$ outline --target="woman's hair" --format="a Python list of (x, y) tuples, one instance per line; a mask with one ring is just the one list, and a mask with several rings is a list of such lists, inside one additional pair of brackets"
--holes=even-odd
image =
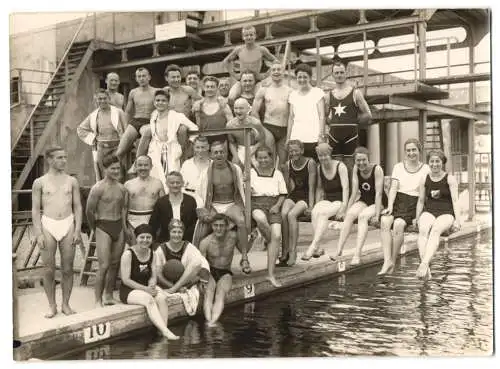
[(304, 145), (302, 141), (295, 139), (288, 141), (287, 148), (288, 150), (290, 146), (291, 145), (298, 145), (302, 150), (304, 147)]
[(297, 77), (298, 72), (304, 72), (308, 74), (311, 79), (312, 75), (312, 70), (311, 66), (310, 66), (306, 64), (299, 64), (295, 69), (295, 74)]
[(271, 149), (267, 145), (263, 145), (258, 147), (255, 153), (255, 157), (257, 157), (257, 154), (260, 152), (264, 152), (268, 153), (268, 154), (272, 159), (273, 154)]
[(369, 152), (367, 148), (362, 146), (360, 146), (355, 149), (353, 156), (355, 158), (357, 154), (363, 154), (367, 156), (369, 159)]
[(429, 163), (430, 159), (432, 156), (436, 156), (439, 157), (444, 167), (447, 162), (447, 158), (442, 150), (437, 149), (433, 149), (427, 153), (427, 163)]
[(183, 232), (185, 230), (185, 226), (183, 222), (181, 220), (173, 218), (169, 223), (168, 226), (168, 230), (170, 231), (174, 228), (181, 228)]
[(149, 224), (143, 223), (145, 224), (141, 224), (135, 228), (134, 233), (137, 238), (140, 234), (150, 234), (154, 239), (154, 233), (152, 228)]
[(316, 147), (316, 152), (323, 151), (321, 150), (326, 150), (330, 153), (332, 153), (332, 147), (327, 143), (319, 143)]
[(407, 139), (404, 144), (404, 150), (406, 150), (407, 145), (412, 143), (415, 144), (420, 154), (422, 151), (422, 146), (419, 140), (415, 138), (409, 138), (411, 139)]

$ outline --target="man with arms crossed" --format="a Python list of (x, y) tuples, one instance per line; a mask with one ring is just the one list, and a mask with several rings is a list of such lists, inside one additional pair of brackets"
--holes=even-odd
[(237, 245), (238, 239), (236, 232), (229, 230), (229, 222), (226, 216), (222, 214), (218, 214), (214, 216), (211, 224), (213, 232), (201, 241), (200, 246), (200, 252), (208, 261), (210, 268), (210, 276), (204, 299), (204, 315), (209, 326), (214, 326), (223, 311), (226, 296), (231, 289), (232, 281), (232, 276), (231, 267), (235, 246)]
[(49, 172), (34, 181), (32, 191), (32, 215), (35, 237), (33, 241), (34, 246), (38, 243), (42, 260), (45, 266), (43, 281), (44, 290), (49, 302), (50, 312), (44, 316), (52, 319), (57, 313), (57, 307), (55, 295), (55, 271), (56, 267), (55, 256), (58, 246), (61, 257), (62, 279), (62, 311), (66, 316), (75, 313), (69, 305), (73, 284), (73, 265), (75, 253), (75, 246), (81, 242), (81, 235), (82, 211), (79, 186), (77, 180), (65, 173), (67, 155), (62, 147), (53, 147), (46, 151), (45, 156), (49, 165)]
[(136, 227), (142, 224), (148, 224), (153, 210), (154, 205), (159, 198), (165, 195), (164, 188), (162, 182), (158, 179), (150, 176), (152, 164), (150, 157), (144, 155), (136, 158), (136, 167), (137, 177), (126, 182), (124, 186), (128, 193), (129, 200), (128, 205), (128, 212), (127, 217), (129, 228), (128, 241), (132, 241), (131, 236)]
[(97, 183), (92, 187), (87, 201), (86, 213), (90, 229), (95, 230), (96, 249), (99, 266), (96, 276), (95, 293), (96, 307), (107, 305), (114, 305), (112, 293), (114, 289), (120, 260), (124, 246), (124, 232), (127, 228), (126, 221), (128, 205), (128, 194), (125, 188), (118, 180), (120, 172), (119, 159), (115, 156), (106, 156), (102, 162), (105, 169), (105, 178)]
[[(150, 86), (151, 77), (149, 71), (145, 68), (141, 67), (136, 70), (136, 80), (139, 86), (131, 90), (128, 99), (127, 105), (125, 111), (128, 121), (128, 125), (117, 150), (116, 155), (123, 160), (130, 150), (135, 140), (139, 137), (144, 134), (150, 122), (151, 114), (155, 108), (154, 103), (155, 92), (159, 89)], [(138, 155), (147, 151), (147, 147), (141, 149), (142, 139), (137, 149)]]
[(288, 98), (292, 89), (288, 86), (284, 84), (283, 73), (284, 73), (282, 65), (278, 60), (271, 65), (271, 72), (272, 84), (268, 87), (261, 87), (257, 92), (252, 107), (252, 115), (260, 120), (260, 112), (263, 102), (265, 109), (263, 122), (263, 126), (270, 131), (274, 138), (276, 148), (270, 147), (277, 152), (279, 160), (279, 168), (286, 163), (287, 155), (285, 144), (287, 133), (287, 129), (289, 113)]

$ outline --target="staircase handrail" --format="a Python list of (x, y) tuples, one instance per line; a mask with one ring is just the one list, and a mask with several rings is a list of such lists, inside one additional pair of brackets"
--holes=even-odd
[(85, 16), (82, 20), (73, 37), (67, 47), (62, 57), (50, 79), (45, 88), (42, 94), (40, 99), (31, 112), (22, 128), (18, 134), (11, 149), (11, 153), (13, 152), (20, 139), (22, 135), (33, 118), (34, 114), (38, 108), (44, 96), (51, 85), (52, 81), (64, 62), (69, 52), (81, 30), (89, 15), (87, 12)]

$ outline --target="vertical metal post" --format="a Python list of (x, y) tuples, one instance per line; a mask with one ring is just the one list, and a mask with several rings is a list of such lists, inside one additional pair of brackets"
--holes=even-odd
[[(468, 125), (468, 174), (469, 206), (468, 220), (473, 220), (476, 208), (475, 199), (475, 135), (474, 120), (469, 120)], [(475, 33), (471, 26), (468, 30), (471, 36), (469, 40), (469, 73), (473, 74), (475, 70), (474, 64), (475, 64), (474, 50), (475, 40)], [(473, 82), (469, 82), (469, 111), (475, 111), (476, 98), (475, 83)]]
[(19, 337), (19, 319), (18, 306), (17, 293), (18, 295), (17, 286), (16, 263), (17, 257), (16, 253), (12, 253), (12, 285), (13, 291), (12, 289), (13, 307), (13, 339), (18, 341)]
[(18, 103), (20, 104), (23, 102), (21, 101), (22, 95), (22, 71), (23, 73), (22, 69), (18, 69), (18, 87), (17, 85), (18, 91)]
[(115, 28), (115, 14), (113, 11), (112, 16), (112, 41), (114, 45), (116, 43)]
[[(451, 73), (451, 54), (450, 37), (447, 37), (447, 50), (446, 48), (447, 56), (447, 77), (449, 77)], [(450, 90), (450, 83), (449, 85), (448, 83), (447, 88), (448, 94)]]
[(364, 95), (366, 96), (367, 92), (368, 74), (368, 51), (366, 43), (367, 41), (367, 35), (366, 31), (364, 32), (363, 33), (363, 46), (364, 50), (363, 61), (363, 73), (364, 77), (363, 90)]
[[(418, 25), (419, 52), (419, 79), (423, 81), (426, 77), (426, 22), (419, 22)], [(422, 157), (425, 157), (425, 149), (427, 114), (427, 110), (419, 110), (419, 140), (424, 148), (422, 153)]]
[(320, 52), (320, 43), (321, 41), (319, 37), (315, 37), (316, 47), (316, 87), (317, 87), (321, 88), (322, 72), (322, 62)]
[(245, 159), (244, 166), (244, 178), (245, 206), (245, 218), (246, 226), (249, 233), (251, 230), (251, 195), (250, 172), (251, 161), (250, 152), (250, 135), (252, 131), (250, 128), (244, 130)]
[(418, 33), (417, 24), (414, 24), (414, 82), (416, 83), (418, 78), (417, 75), (417, 68), (418, 62), (417, 58), (418, 40)]

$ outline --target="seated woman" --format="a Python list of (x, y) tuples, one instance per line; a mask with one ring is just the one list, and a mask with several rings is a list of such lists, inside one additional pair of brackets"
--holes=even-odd
[(369, 162), (369, 151), (364, 147), (357, 147), (354, 152), (354, 160), (355, 164), (353, 168), (351, 195), (348, 204), (348, 208), (339, 237), (336, 254), (329, 257), (333, 260), (340, 256), (352, 226), (354, 220), (358, 219), (358, 230), (356, 247), (351, 264), (356, 265), (360, 263), (361, 251), (367, 236), (369, 222), (376, 226), (378, 225), (382, 207), (387, 205), (387, 197), (383, 189), (384, 179), (384, 174), (382, 169), (379, 165)]
[(439, 240), (442, 233), (452, 228), (457, 231), (461, 226), (459, 218), (458, 193), (458, 185), (455, 177), (444, 171), (444, 167), (448, 159), (441, 150), (433, 150), (428, 153), (427, 158), (428, 164), (430, 168), (430, 173), (420, 181), (420, 191), (416, 213), (416, 219), (418, 219), (419, 236), (417, 241), (421, 262), (416, 272), (416, 277), (421, 278), (430, 279), (431, 275), (429, 265), (439, 245)]
[[(394, 165), (393, 171), (391, 177), (391, 185), (388, 198), (388, 207), (382, 211), (381, 224), (381, 242), (384, 255), (384, 263), (381, 270), (377, 275), (391, 274), (394, 270), (395, 264), (403, 241), (405, 228), (409, 225), (416, 224), (416, 210), (419, 194), (419, 184), (424, 177), (429, 173), (429, 169), (428, 165), (420, 162), (419, 158), (422, 148), (420, 142), (416, 139), (409, 139), (405, 142), (404, 147), (406, 158), (401, 162)], [(391, 234), (391, 228), (393, 228), (393, 234)]]
[[(159, 245), (155, 252), (156, 258), (156, 273), (160, 287), (165, 288), (164, 292), (171, 294), (179, 292), (184, 292), (202, 279), (207, 280), (203, 277), (207, 275), (210, 269), (208, 262), (194, 245), (184, 239), (184, 234), (185, 228), (184, 223), (180, 220), (173, 218), (169, 223), (168, 228), (170, 236), (170, 240)], [(182, 275), (175, 281), (170, 281), (164, 276), (163, 269), (166, 263), (174, 259), (181, 262), (183, 268)]]
[(333, 217), (338, 220), (342, 220), (347, 207), (349, 192), (348, 170), (345, 164), (332, 158), (332, 148), (326, 143), (321, 143), (317, 145), (316, 150), (319, 162), (317, 172), (316, 204), (312, 210), (311, 219), (313, 230), (313, 240), (305, 254), (302, 256), (302, 260), (308, 260), (312, 257), (319, 257), (325, 254), (324, 249), (318, 250), (318, 244), (328, 225), (328, 218)]
[(281, 285), (276, 279), (274, 274), (276, 261), (278, 254), (278, 249), (281, 243), (281, 208), (286, 196), (287, 192), (286, 184), (282, 174), (279, 170), (275, 169), (272, 150), (266, 146), (260, 146), (256, 151), (256, 159), (258, 163), (258, 168), (252, 168), (250, 173), (251, 191), (252, 217), (256, 222), (259, 229), (268, 243), (267, 251), (268, 257), (268, 279), (274, 287), (280, 287)]
[(296, 248), (299, 228), (297, 219), (301, 214), (310, 215), (314, 205), (314, 200), (316, 185), (316, 164), (313, 159), (304, 156), (304, 147), (302, 142), (298, 140), (290, 140), (288, 143), (288, 155), (289, 159), (283, 169), (285, 180), (288, 183), (289, 193), (283, 204), (281, 212), (282, 224), (282, 255), (280, 259), (279, 266), (292, 266), (295, 264), (297, 255)]
[(150, 226), (146, 224), (141, 224), (135, 230), (135, 234), (137, 243), (125, 251), (122, 255), (120, 269), (121, 273), (120, 300), (124, 303), (145, 306), (148, 315), (153, 324), (159, 329), (163, 336), (170, 340), (176, 340), (180, 338), (174, 334), (167, 328), (168, 310), (168, 304), (164, 292), (157, 286), (156, 273), (154, 266), (156, 262), (155, 253), (150, 249), (153, 241), (153, 232)]

